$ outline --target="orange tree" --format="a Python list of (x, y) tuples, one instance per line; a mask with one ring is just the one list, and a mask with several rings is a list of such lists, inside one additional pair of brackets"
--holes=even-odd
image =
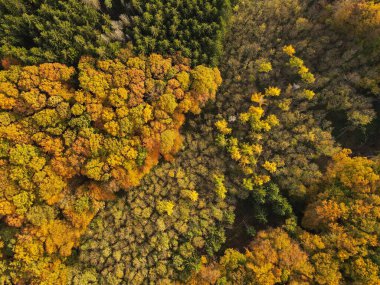
[(380, 163), (363, 157), (349, 157), (350, 151), (346, 149), (333, 157), (333, 162), (327, 169), (325, 180), (318, 194), (307, 207), (302, 222), (304, 227), (313, 231), (316, 235), (303, 232), (300, 236), (305, 249), (309, 252), (316, 271), (315, 280), (320, 284), (341, 284), (342, 280), (354, 284), (379, 284), (379, 270), (380, 262), (379, 258), (380, 192)]
[(236, 250), (228, 248), (220, 259), (219, 263), (212, 263), (206, 266), (201, 267), (198, 273), (194, 275), (188, 284), (252, 284), (263, 285), (286, 284), (309, 284), (313, 276), (314, 270), (308, 259), (307, 253), (304, 252), (298, 243), (289, 236), (285, 230), (279, 228), (260, 231), (243, 254)]

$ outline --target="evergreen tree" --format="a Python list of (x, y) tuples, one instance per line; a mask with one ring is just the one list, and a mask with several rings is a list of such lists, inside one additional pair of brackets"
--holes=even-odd
[(36, 64), (46, 62), (58, 62), (71, 65), (77, 63), (82, 55), (92, 55), (102, 57), (108, 57), (114, 55), (120, 44), (117, 42), (110, 42), (102, 39), (101, 35), (110, 31), (111, 25), (109, 18), (102, 14), (94, 8), (79, 1), (73, 0), (64, 1), (46, 0), (21, 1), (9, 0), (0, 0), (0, 58), (10, 61), (15, 60), (24, 64)]

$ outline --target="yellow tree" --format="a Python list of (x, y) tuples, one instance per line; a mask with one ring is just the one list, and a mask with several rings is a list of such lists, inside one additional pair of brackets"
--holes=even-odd
[[(318, 236), (313, 238), (311, 234), (304, 233), (300, 237), (310, 254), (316, 270), (316, 279), (321, 284), (338, 284), (346, 280), (353, 280), (354, 284), (380, 284), (379, 276), (380, 270), (378, 262), (380, 211), (380, 165), (378, 161), (374, 161), (364, 157), (350, 157), (351, 150), (345, 149), (333, 156), (333, 160), (327, 169), (324, 181), (318, 194), (307, 207), (302, 222), (305, 228), (316, 231)], [(334, 275), (334, 280), (330, 279)]]

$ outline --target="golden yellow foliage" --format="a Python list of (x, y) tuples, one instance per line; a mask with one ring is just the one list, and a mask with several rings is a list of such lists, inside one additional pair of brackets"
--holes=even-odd
[(293, 46), (292, 45), (288, 45), (283, 47), (283, 52), (290, 56), (294, 56), (295, 52), (296, 52)]
[(226, 135), (226, 134), (230, 134), (232, 131), (232, 129), (230, 128), (228, 128), (228, 122), (225, 120), (220, 120), (215, 123), (215, 127), (217, 128), (219, 132)]
[(350, 157), (351, 151), (344, 149), (333, 156), (333, 160), (328, 167), (319, 193), (307, 207), (302, 222), (302, 226), (317, 232), (318, 236), (307, 233), (303, 233), (299, 236), (307, 251), (311, 253), (313, 263), (316, 270), (316, 281), (322, 284), (340, 284), (341, 280), (354, 280), (354, 284), (376, 284), (380, 281), (378, 273), (379, 269), (372, 257), (376, 255), (379, 242), (378, 226), (380, 209), (379, 204), (380, 199), (379, 192), (380, 188), (379, 163), (364, 157)]

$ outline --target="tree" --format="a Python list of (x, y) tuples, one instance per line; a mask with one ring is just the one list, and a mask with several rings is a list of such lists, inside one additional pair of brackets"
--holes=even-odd
[(350, 157), (351, 150), (345, 149), (333, 156), (333, 160), (327, 169), (325, 177), (318, 194), (307, 206), (302, 222), (303, 227), (317, 232), (317, 237), (312, 239), (313, 235), (305, 233), (299, 236), (310, 255), (316, 271), (316, 279), (321, 284), (340, 284), (340, 282), (352, 282), (356, 284), (377, 284), (379, 280), (379, 265), (376, 258), (379, 239), (378, 226), (380, 221), (378, 216), (380, 196), (380, 181), (379, 162), (363, 157)]
[(109, 38), (132, 38), (135, 52), (145, 54), (149, 54), (153, 52), (157, 52), (164, 55), (174, 55), (179, 52), (186, 57), (191, 58), (193, 65), (205, 64), (207, 65), (216, 66), (223, 52), (223, 42), (231, 12), (231, 4), (229, 0), (208, 1), (204, 2), (184, 1), (156, 1), (148, 0), (127, 2), (118, 0), (106, 1), (86, 1), (84, 2), (107, 13), (115, 20), (113, 24), (116, 28)]
[[(213, 190), (213, 178), (202, 172), (204, 168), (208, 169), (212, 165), (219, 165), (220, 161), (216, 159), (209, 159), (209, 156), (217, 158), (218, 149), (205, 141), (212, 143), (211, 132), (207, 132), (203, 135), (191, 132), (187, 134), (185, 141), (186, 146), (183, 151), (178, 154), (172, 163), (164, 162), (160, 164), (144, 177), (141, 185), (126, 192), (125, 196), (107, 205), (92, 222), (87, 233), (82, 236), (82, 241), (79, 251), (79, 258), (75, 263), (76, 269), (83, 268), (75, 272), (75, 278), (79, 279), (87, 274), (83, 273), (83, 269), (94, 269), (99, 282), (110, 282), (107, 276), (117, 279), (114, 283), (143, 283), (147, 282), (158, 283), (185, 282), (188, 278), (206, 257), (201, 255), (207, 252), (207, 259), (218, 251), (225, 240), (224, 227), (233, 222), (233, 207), (231, 202), (221, 200)], [(202, 148), (202, 140), (205, 144)]]
[[(301, 87), (296, 89), (289, 85), (283, 89), (271, 84), (266, 87), (262, 87), (262, 81), (267, 82), (271, 72), (261, 70), (259, 64), (253, 72), (254, 79), (249, 84), (253, 90), (245, 95), (232, 95), (230, 89), (222, 89), (222, 94), (216, 99), (219, 113), (214, 118), (216, 133), (216, 143), (224, 149), (231, 162), (228, 167), (228, 178), (234, 183), (236, 194), (242, 198), (249, 198), (251, 203), (250, 217), (254, 217), (254, 225), (247, 225), (252, 229), (273, 219), (286, 218), (295, 219), (291, 203), (304, 200), (310, 195), (315, 184), (321, 178), (322, 174), (317, 163), (317, 158), (332, 155), (337, 149), (330, 133), (320, 127), (308, 110), (312, 108), (315, 92), (309, 89), (315, 79), (306, 66), (302, 59), (296, 56), (296, 50), (292, 45), (282, 47), (282, 56), (289, 60), (280, 68), (284, 78), (288, 78)], [(246, 88), (245, 83), (239, 81), (230, 88)], [(286, 86), (283, 78), (278, 84)]]
[(218, 274), (214, 274), (218, 278), (216, 284), (264, 284), (268, 285), (281, 283), (298, 284), (307, 283), (312, 281), (314, 270), (308, 259), (307, 255), (300, 247), (284, 230), (279, 228), (262, 231), (261, 230), (246, 250), (245, 255), (233, 249), (227, 249), (217, 265), (213, 264), (204, 267), (198, 274), (194, 276), (195, 280), (199, 280), (200, 284), (215, 284), (215, 282), (207, 282), (208, 273), (217, 270)]
[[(220, 65), (226, 88), (231, 95), (226, 97), (233, 101), (232, 95), (247, 94), (252, 92), (252, 86), (260, 79), (260, 86), (268, 86), (274, 82), (273, 77), (277, 78), (276, 85), (284, 91), (290, 82), (295, 89), (303, 86), (293, 82), (294, 77), (290, 77), (291, 81), (286, 81), (283, 73), (281, 74), (275, 69), (283, 64), (283, 56), (279, 52), (283, 47), (291, 44), (315, 78), (314, 89), (315, 97), (312, 101), (315, 107), (307, 111), (319, 125), (327, 127), (331, 120), (338, 142), (355, 150), (359, 146), (377, 146), (377, 141), (373, 139), (378, 132), (376, 109), (379, 93), (378, 69), (379, 63), (378, 35), (379, 27), (377, 20), (379, 4), (374, 1), (285, 1), (272, 0), (268, 1), (243, 1), (237, 5), (231, 24), (231, 31), (227, 34), (224, 59)], [(256, 74), (257, 70), (268, 71), (262, 66), (266, 62), (270, 62), (274, 72)], [(299, 166), (295, 166), (289, 173), (300, 172)], [(280, 81), (287, 83), (282, 87)], [(279, 17), (284, 21), (279, 21)]]
[(2, 0), (0, 3), (0, 58), (7, 58), (11, 60), (16, 60), (25, 64), (37, 64), (45, 62), (58, 62), (72, 65), (77, 63), (82, 55), (91, 55), (103, 57), (113, 56), (118, 49), (120, 44), (115, 41), (105, 41), (101, 39), (101, 35), (112, 29), (110, 19), (102, 14), (91, 6), (85, 5), (79, 1), (69, 0), (71, 1), (24, 1)]
[[(64, 276), (67, 269), (63, 264), (64, 258), (71, 255), (72, 249), (79, 245), (80, 238), (93, 218), (106, 201), (115, 198), (113, 193), (122, 189), (127, 191), (140, 183), (141, 179), (158, 163), (161, 154), (166, 160), (172, 160), (182, 145), (180, 129), (188, 112), (198, 113), (208, 100), (214, 99), (217, 88), (221, 83), (219, 70), (202, 67), (191, 77), (191, 68), (184, 62), (175, 63), (172, 59), (153, 54), (148, 57), (137, 57), (126, 53), (112, 60), (97, 60), (88, 56), (81, 59), (77, 69), (58, 63), (46, 63), (34, 66), (13, 66), (8, 70), (0, 71), (0, 93), (6, 103), (1, 105), (0, 140), (1, 151), (0, 174), (0, 214), (3, 222), (9, 226), (20, 228), (9, 269), (13, 273), (9, 276), (16, 282), (64, 282), (58, 269), (55, 276), (46, 273), (52, 268), (62, 268)], [(170, 216), (177, 212), (174, 203), (163, 198), (157, 205), (157, 211)], [(175, 79), (178, 73), (183, 82), (187, 89), (181, 89), (181, 83)], [(80, 88), (75, 89), (74, 81), (79, 81)], [(144, 210), (141, 215), (146, 217), (151, 214)], [(155, 89), (159, 85), (163, 88)]]

